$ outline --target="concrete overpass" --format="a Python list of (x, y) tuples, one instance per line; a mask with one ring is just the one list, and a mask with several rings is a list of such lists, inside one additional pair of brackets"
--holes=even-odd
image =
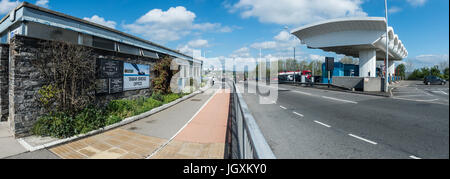
[(386, 57), (386, 52), (389, 51), (389, 58), (388, 71), (389, 75), (395, 75), (395, 66), (394, 61), (400, 61), (408, 56), (408, 52), (404, 46), (398, 35), (395, 34), (393, 28), (389, 26), (389, 47), (386, 51), (386, 20), (382, 17), (353, 17), (351, 18), (344, 18), (328, 20), (308, 25), (295, 29), (291, 33), (300, 39), (302, 43), (313, 49), (321, 49), (328, 52), (334, 52), (338, 54), (355, 57), (360, 59), (360, 77), (376, 77), (376, 61), (384, 61)]

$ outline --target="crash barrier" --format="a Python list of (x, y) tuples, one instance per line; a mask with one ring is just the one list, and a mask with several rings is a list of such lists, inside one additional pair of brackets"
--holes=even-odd
[(230, 102), (229, 121), (227, 133), (227, 152), (226, 157), (232, 159), (275, 159), (275, 156), (272, 151), (265, 139), (261, 131), (254, 118), (249, 110), (247, 105), (237, 87), (235, 82), (228, 82), (231, 88)]

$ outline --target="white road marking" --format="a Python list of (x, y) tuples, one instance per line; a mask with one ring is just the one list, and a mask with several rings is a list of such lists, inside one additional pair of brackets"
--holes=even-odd
[(292, 92), (298, 93), (310, 96), (312, 96), (312, 94), (310, 93), (304, 92), (293, 90)]
[(449, 94), (443, 91), (431, 91), (434, 93), (441, 93), (447, 95)]
[(286, 107), (282, 106), (279, 107), (285, 110), (288, 109)]
[(393, 97), (393, 99), (404, 100), (410, 101), (421, 102), (431, 102), (439, 100), (440, 99), (436, 99), (424, 100), (419, 100), (409, 99), (397, 97)]
[(415, 159), (421, 159), (421, 158), (411, 155), (410, 158)]
[(351, 134), (348, 135), (352, 137), (353, 137), (366, 142), (370, 143), (374, 145), (377, 145), (377, 143), (372, 141), (358, 136)]
[(397, 95), (397, 97), (421, 97), (424, 95)]
[(313, 121), (316, 123), (324, 126), (328, 128), (331, 128), (331, 126), (318, 121)]
[(333, 100), (344, 102), (348, 103), (357, 104), (359, 104), (357, 102), (346, 100), (334, 98), (325, 96), (322, 96), (323, 98)]
[(305, 116), (301, 114), (296, 112), (292, 112), (295, 114), (299, 116), (303, 117)]

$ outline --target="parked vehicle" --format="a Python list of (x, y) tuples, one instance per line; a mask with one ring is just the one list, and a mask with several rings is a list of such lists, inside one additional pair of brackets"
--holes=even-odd
[(447, 81), (438, 77), (434, 76), (428, 76), (424, 78), (424, 84), (427, 85), (445, 85)]

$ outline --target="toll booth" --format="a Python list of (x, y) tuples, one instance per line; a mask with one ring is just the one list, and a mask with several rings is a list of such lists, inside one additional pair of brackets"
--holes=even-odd
[[(330, 81), (332, 84), (332, 78), (333, 76), (337, 77), (342, 76), (350, 76), (359, 77), (359, 65), (349, 64), (344, 64), (340, 62), (335, 62), (334, 65), (334, 70), (331, 74), (331, 81)], [(328, 83), (328, 73), (326, 70), (326, 64), (323, 64), (322, 67), (322, 83)]]

